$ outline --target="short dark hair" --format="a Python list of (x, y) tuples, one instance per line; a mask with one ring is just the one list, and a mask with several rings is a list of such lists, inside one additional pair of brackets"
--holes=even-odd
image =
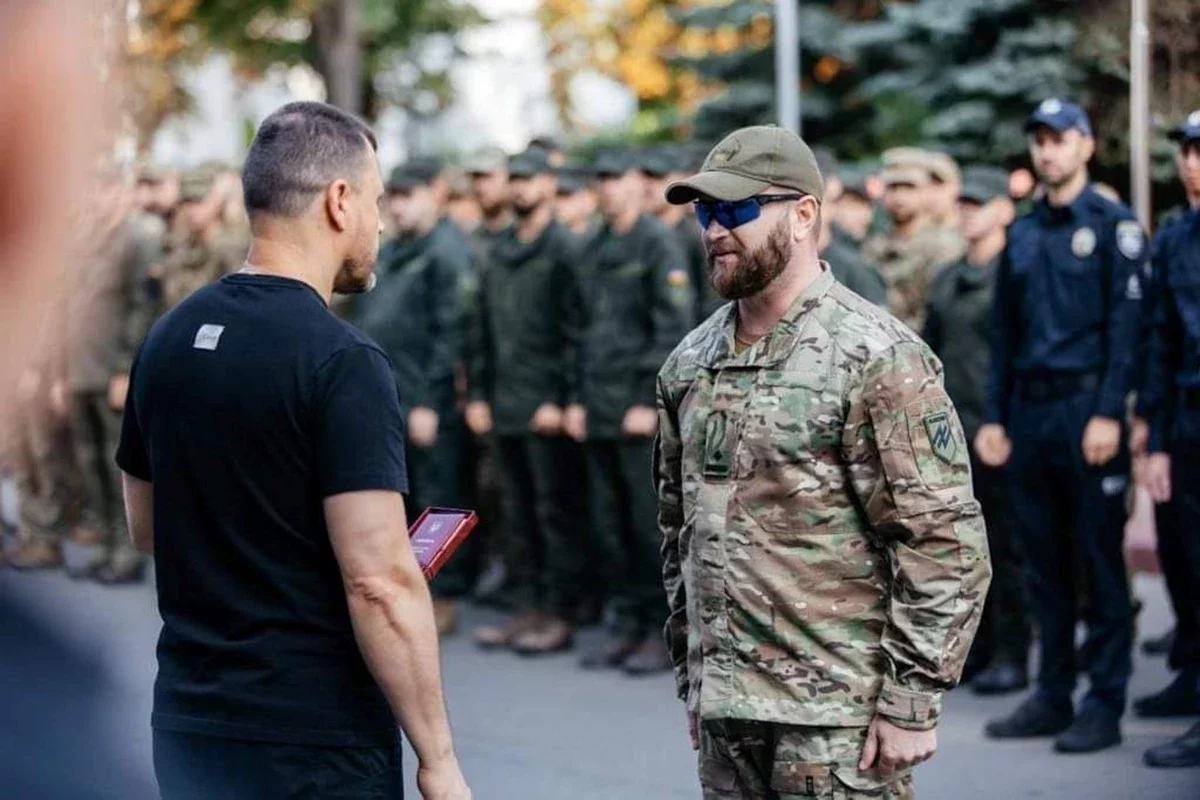
[(247, 154), (242, 173), (245, 206), (249, 216), (259, 213), (288, 217), (299, 215), (328, 184), (340, 178), (353, 182), (357, 180), (369, 151), (377, 151), (377, 140), (370, 128), (356, 117), (331, 105), (315, 102), (294, 102), (281, 107), (263, 121)]

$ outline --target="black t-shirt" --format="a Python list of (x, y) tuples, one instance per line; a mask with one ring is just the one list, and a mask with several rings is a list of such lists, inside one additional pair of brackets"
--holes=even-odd
[(135, 360), (117, 462), (124, 472), (153, 484), (155, 554), (159, 608), (164, 622), (159, 641), (153, 724), (158, 729), (233, 738), (316, 745), (367, 746), (394, 741), (397, 723), (356, 646), (342, 582), (323, 515), (323, 498), (360, 489), (407, 492), (402, 419), (394, 376), (388, 358), (368, 337), (331, 314), (318, 294), (304, 283), (283, 278), (238, 274), (197, 292), (156, 324)]

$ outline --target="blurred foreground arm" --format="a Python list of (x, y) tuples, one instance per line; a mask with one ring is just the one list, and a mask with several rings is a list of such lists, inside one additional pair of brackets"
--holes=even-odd
[(367, 664), (408, 737), (420, 761), (418, 779), (425, 798), (466, 798), (471, 796), (454, 755), (440, 677), (437, 638), (428, 586), (408, 540), (402, 496), (392, 491), (355, 491), (327, 497), (323, 503), (331, 541), (341, 570), (356, 640)]

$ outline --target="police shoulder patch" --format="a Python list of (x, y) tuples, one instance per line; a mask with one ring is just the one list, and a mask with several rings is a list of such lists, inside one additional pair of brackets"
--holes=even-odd
[(949, 464), (953, 462), (957, 452), (957, 443), (955, 439), (949, 413), (945, 411), (941, 411), (923, 416), (923, 422), (933, 454), (943, 461)]
[(1125, 298), (1131, 300), (1141, 300), (1143, 296), (1140, 279), (1136, 272), (1130, 274), (1126, 287)]
[(1132, 220), (1123, 220), (1116, 225), (1116, 241), (1118, 249), (1127, 259), (1134, 260), (1141, 256), (1144, 248), (1144, 238), (1140, 224)]

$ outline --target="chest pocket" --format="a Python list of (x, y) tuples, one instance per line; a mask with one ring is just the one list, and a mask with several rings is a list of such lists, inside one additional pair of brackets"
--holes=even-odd
[(843, 421), (840, 399), (826, 390), (824, 376), (762, 370), (746, 407), (734, 466), (739, 480), (738, 502), (767, 531), (784, 534), (816, 532), (852, 507), (845, 488), (840, 458)]

